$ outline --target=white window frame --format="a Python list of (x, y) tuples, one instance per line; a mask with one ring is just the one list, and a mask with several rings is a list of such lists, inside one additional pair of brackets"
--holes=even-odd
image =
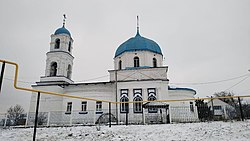
[(190, 111), (193, 112), (194, 112), (194, 102), (190, 102)]
[(97, 101), (96, 104), (96, 110), (97, 112), (101, 112), (102, 110), (102, 102), (101, 101)]
[(66, 112), (71, 112), (72, 110), (72, 102), (67, 102), (67, 107)]
[(82, 101), (81, 104), (81, 110), (82, 112), (86, 112), (87, 110), (87, 101)]
[(153, 58), (153, 67), (156, 68), (157, 66), (157, 59), (155, 58)]
[[(120, 106), (121, 104), (120, 111), (121, 113), (125, 113), (128, 112), (129, 111), (129, 103), (121, 103)], [(130, 100), (128, 98), (124, 96), (124, 97), (121, 98), (120, 102), (127, 102)], [(127, 110), (128, 110), (128, 111), (127, 111)]]
[(61, 41), (58, 37), (55, 41), (55, 44), (54, 49), (59, 49), (60, 47)]
[(134, 59), (134, 67), (140, 67), (140, 60), (138, 56), (137, 56), (135, 57), (134, 57), (133, 61)]
[(138, 101), (143, 101), (143, 99), (141, 97), (137, 96), (134, 98), (134, 106), (133, 104), (134, 113), (142, 113), (142, 107), (143, 103)]

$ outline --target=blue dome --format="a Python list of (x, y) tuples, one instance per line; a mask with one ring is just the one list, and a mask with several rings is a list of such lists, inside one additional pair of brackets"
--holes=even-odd
[(136, 35), (136, 36), (131, 38), (119, 46), (117, 50), (116, 49), (115, 57), (119, 56), (120, 55), (125, 52), (141, 51), (149, 51), (155, 53), (163, 55), (162, 54), (161, 49), (159, 45), (155, 42), (152, 40), (142, 37), (139, 33), (138, 31)]
[(63, 27), (57, 29), (54, 34), (56, 35), (61, 34), (66, 34), (70, 36), (71, 36), (70, 32), (63, 26)]

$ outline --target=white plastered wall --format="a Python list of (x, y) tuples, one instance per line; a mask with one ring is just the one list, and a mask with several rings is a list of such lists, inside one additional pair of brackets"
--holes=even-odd
[[(63, 97), (50, 95), (41, 93), (40, 96), (40, 101), (39, 112), (43, 112), (58, 111), (62, 111), (62, 101)], [(32, 88), (36, 90), (40, 90), (44, 91), (60, 93), (64, 93), (64, 91), (62, 87), (55, 85), (53, 86), (33, 86)], [(38, 94), (33, 92), (31, 97), (30, 106), (29, 112), (35, 112), (36, 107), (37, 97)]]
[[(70, 36), (66, 34), (62, 34), (56, 35), (52, 34), (51, 37), (50, 47), (50, 51), (56, 51), (60, 50), (63, 51), (68, 52), (69, 41), (70, 43), (71, 41), (71, 50), (70, 48), (71, 52), (70, 53), (72, 52), (73, 46), (73, 40)], [(60, 47), (59, 49), (55, 49), (55, 41), (56, 39), (60, 39)]]
[[(170, 111), (171, 121), (174, 122), (185, 122), (198, 121), (198, 113), (196, 105), (195, 107), (195, 102), (194, 100), (192, 101), (169, 102), (170, 107)], [(177, 100), (186, 99), (190, 99), (194, 98), (195, 93), (194, 91), (186, 90), (169, 90), (169, 100)], [(193, 104), (194, 110), (193, 112), (190, 107), (190, 102), (194, 103)]]
[(122, 69), (126, 69), (128, 67), (134, 67), (134, 57), (139, 57), (139, 60), (140, 66), (146, 66), (153, 67), (153, 58), (156, 58), (157, 60), (157, 67), (161, 67), (163, 64), (163, 56), (159, 54), (150, 52), (151, 51), (136, 51), (134, 52), (126, 52), (120, 55), (115, 58), (114, 59), (114, 67), (117, 71), (119, 64), (118, 66), (120, 59), (122, 62)]
[(73, 58), (74, 60), (73, 56), (69, 55), (68, 53), (62, 52), (48, 52), (47, 55), (46, 65), (45, 76), (50, 76), (50, 71), (51, 63), (53, 62), (57, 62), (57, 75), (60, 76), (67, 76), (67, 73), (68, 65), (72, 65), (70, 66), (73, 67)]
[[(81, 97), (97, 99), (98, 100), (115, 101), (115, 97), (114, 93), (115, 88), (113, 83), (97, 83), (99, 84), (91, 83), (93, 84), (88, 84), (70, 85), (66, 87), (65, 88), (65, 93), (76, 96), (81, 96)], [(72, 102), (72, 110), (79, 111), (81, 110), (81, 101), (87, 101), (87, 110), (95, 111), (96, 105), (96, 101), (87, 100), (81, 99), (77, 99), (69, 98), (65, 97), (64, 99), (63, 97), (63, 111), (66, 111), (67, 102)], [(108, 103), (102, 102), (102, 108), (104, 109), (108, 109)], [(113, 104), (112, 107), (113, 105), (112, 109), (115, 108)]]
[[(162, 100), (167, 98), (168, 96), (168, 90), (166, 89), (168, 85), (168, 81), (157, 80), (153, 81), (155, 80), (151, 81), (140, 81), (122, 82), (118, 82), (117, 87), (117, 100), (119, 103), (121, 96), (121, 89), (128, 89), (128, 95), (129, 101), (133, 101), (134, 95), (133, 90), (136, 89), (142, 89), (142, 96), (143, 100), (148, 100), (148, 88), (155, 88), (156, 90), (156, 94), (157, 100)], [(132, 117), (137, 119), (141, 119), (141, 114), (134, 113), (133, 108), (133, 103), (130, 103), (129, 106), (129, 116), (133, 116)], [(124, 113), (120, 113), (120, 104), (118, 107), (118, 116), (119, 118), (121, 114), (124, 115)]]
[(120, 81), (137, 80), (151, 80), (156, 79), (167, 80), (167, 75), (168, 67), (162, 67), (158, 68), (143, 68), (128, 70), (111, 70), (109, 71), (110, 75), (110, 81), (115, 81), (116, 76), (117, 78), (117, 80)]

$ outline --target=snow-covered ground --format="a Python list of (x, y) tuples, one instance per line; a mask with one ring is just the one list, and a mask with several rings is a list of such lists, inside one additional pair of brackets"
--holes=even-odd
[[(95, 126), (62, 127), (40, 128), (37, 129), (37, 141), (77, 141), (81, 140), (88, 141), (136, 141), (140, 140), (145, 141), (206, 141), (250, 141), (250, 121), (245, 121), (243, 122), (216, 122), (194, 123), (172, 124), (148, 125), (134, 125), (124, 126), (126, 125), (113, 126), (110, 128), (107, 126), (101, 126), (100, 130), (99, 132)], [(32, 140), (33, 132), (33, 128), (21, 128), (17, 129), (0, 129), (0, 141), (25, 141)]]

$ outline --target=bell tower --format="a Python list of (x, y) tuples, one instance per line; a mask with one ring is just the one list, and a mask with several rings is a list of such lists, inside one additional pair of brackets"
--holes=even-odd
[(66, 15), (62, 15), (64, 16), (63, 21), (63, 25), (62, 27), (57, 29), (54, 34), (51, 35), (50, 49), (46, 54), (47, 57), (46, 62), (45, 76), (42, 76), (39, 83), (48, 83), (65, 84), (74, 83), (71, 79), (73, 63), (74, 58), (72, 54), (73, 44), (73, 40), (69, 31), (65, 27), (65, 25)]

